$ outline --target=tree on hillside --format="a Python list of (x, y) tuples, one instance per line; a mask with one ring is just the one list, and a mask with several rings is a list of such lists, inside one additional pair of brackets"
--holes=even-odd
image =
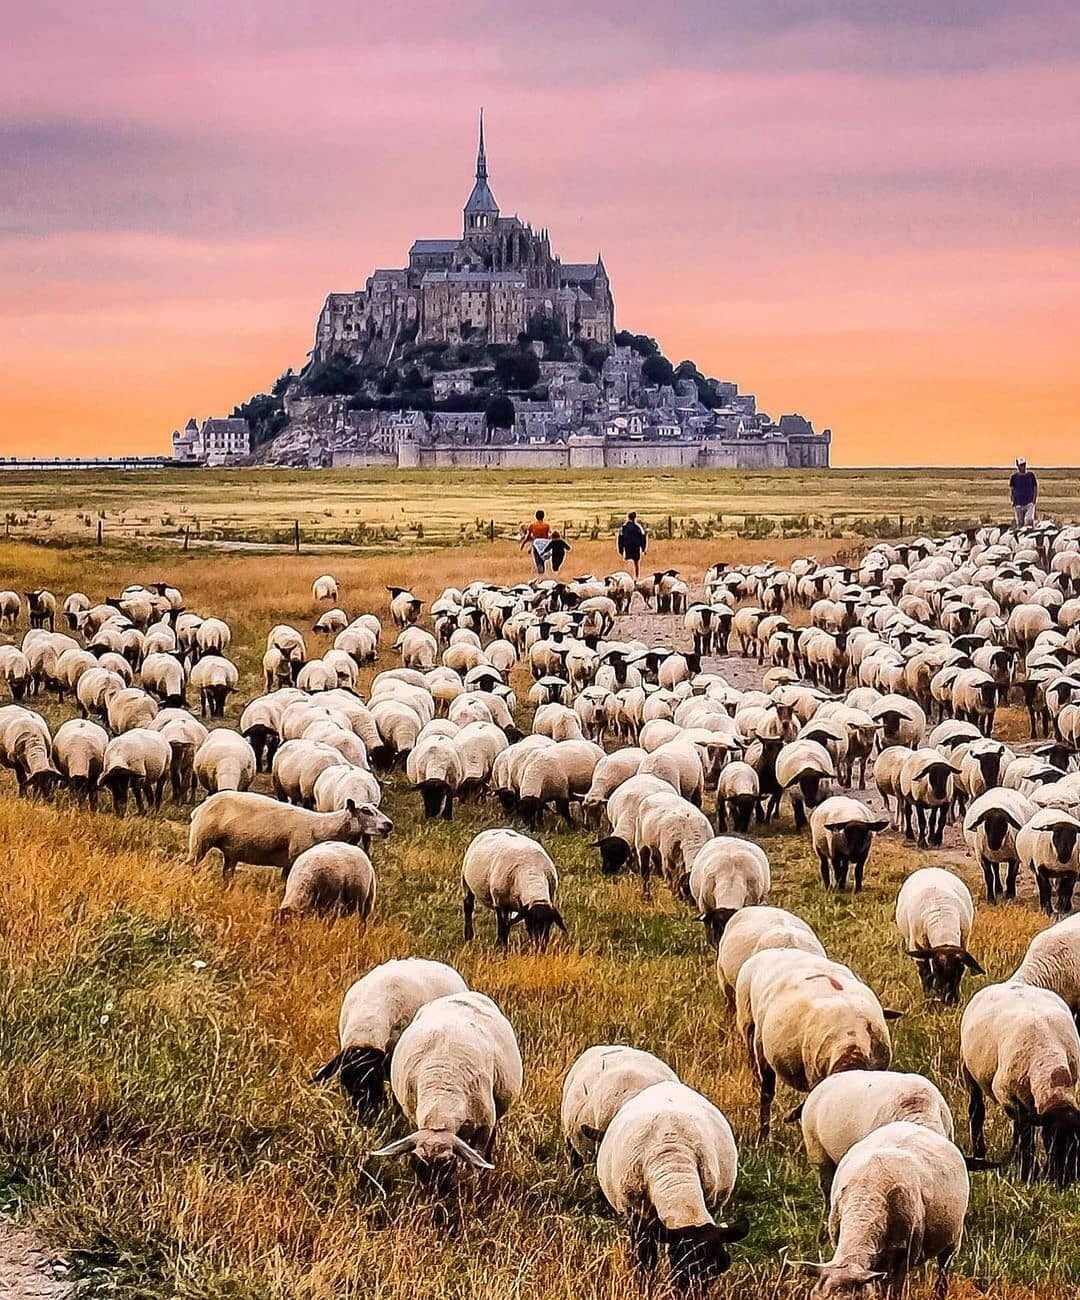
[(669, 360), (661, 354), (646, 356), (642, 369), (642, 379), (648, 385), (660, 386), (673, 384), (675, 379), (674, 370)]
[(515, 410), (513, 401), (504, 393), (498, 392), (491, 397), (484, 408), (484, 412), (487, 425), (491, 428), (513, 429), (515, 421)]
[(361, 388), (362, 377), (358, 369), (349, 358), (341, 354), (336, 354), (322, 362), (316, 363), (304, 377), (304, 388), (309, 396), (351, 396)]

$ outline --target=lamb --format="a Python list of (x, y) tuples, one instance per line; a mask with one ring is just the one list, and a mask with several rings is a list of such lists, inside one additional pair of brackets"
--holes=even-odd
[(143, 727), (136, 727), (110, 739), (105, 749), (98, 786), (111, 791), (117, 816), (125, 816), (128, 794), (133, 795), (138, 812), (143, 813), (148, 805), (156, 810), (160, 809), (165, 786), (169, 776), (172, 753), (170, 746), (161, 734)]
[(677, 1074), (664, 1062), (649, 1052), (623, 1045), (597, 1045), (587, 1049), (573, 1063), (564, 1080), (560, 1116), (561, 1129), (572, 1167), (579, 1168), (588, 1160), (595, 1159), (597, 1149), (612, 1120), (622, 1105), (654, 1083), (678, 1082)]
[(731, 1265), (727, 1246), (749, 1232), (747, 1221), (715, 1218), (730, 1201), (738, 1173), (738, 1154), (732, 1131), (724, 1115), (701, 1094), (675, 1080), (649, 1085), (618, 1108), (599, 1145), (596, 1175), (607, 1202), (627, 1221), (631, 1248), (639, 1271), (646, 1275), (656, 1268), (660, 1246), (666, 1247), (673, 1283), (679, 1291), (703, 1289)]
[(98, 797), (98, 780), (102, 772), (105, 752), (110, 739), (106, 730), (94, 722), (82, 719), (70, 719), (59, 727), (53, 740), (53, 760), (58, 771), (80, 802), (85, 800), (92, 811), (97, 811)]
[(945, 1300), (948, 1289), (948, 1269), (962, 1239), (970, 1191), (966, 1160), (950, 1139), (920, 1123), (901, 1120), (878, 1127), (851, 1148), (838, 1165), (831, 1189), (828, 1227), (835, 1254), (827, 1263), (803, 1266), (818, 1278), (810, 1300), (873, 1294), (877, 1282), (887, 1282), (890, 1295), (900, 1296), (910, 1269), (933, 1259), (939, 1265), (934, 1300)]
[(419, 789), (423, 801), (425, 818), (442, 816), (446, 821), (452, 819), (454, 794), (463, 782), (464, 772), (460, 752), (453, 737), (432, 735), (420, 739), (409, 754), (406, 765), (406, 773), (410, 784)]
[(243, 736), (227, 728), (218, 728), (209, 733), (194, 755), (194, 774), (200, 786), (212, 794), (223, 790), (247, 791), (255, 778), (257, 769), (254, 750)]
[(324, 842), (312, 846), (297, 857), (288, 872), (283, 896), (278, 913), (278, 920), (305, 913), (320, 915), (354, 913), (365, 923), (374, 906), (377, 891), (375, 873), (367, 853), (359, 846), (337, 842)]
[(856, 894), (861, 891), (865, 866), (875, 833), (888, 829), (889, 819), (875, 819), (867, 805), (847, 796), (832, 796), (813, 809), (810, 820), (812, 846), (818, 857), (823, 885), (828, 891), (833, 885), (842, 892), (846, 889), (849, 865), (854, 869), (853, 889)]
[(536, 841), (511, 829), (496, 828), (480, 832), (466, 849), (462, 869), (464, 936), (467, 941), (474, 937), (473, 915), (477, 899), (495, 912), (498, 945), (507, 948), (512, 926), (523, 921), (530, 940), (541, 950), (547, 945), (552, 927), (557, 927), (566, 934), (566, 926), (554, 903), (559, 874), (546, 850)]
[(341, 811), (318, 813), (284, 804), (270, 797), (254, 793), (225, 791), (213, 795), (191, 813), (188, 864), (194, 869), (213, 848), (221, 851), (223, 862), (223, 878), (227, 883), (234, 875), (238, 863), (274, 867), (286, 872), (300, 854), (315, 844), (330, 841), (363, 844), (374, 836), (385, 836), (393, 829), (393, 822), (372, 805), (358, 805), (350, 799)]
[(1075, 1093), (1080, 1075), (1080, 1038), (1069, 1007), (1056, 992), (1016, 982), (987, 986), (973, 996), (962, 1016), (960, 1038), (961, 1071), (969, 1093), (969, 1116), (973, 1155), (985, 1160), (985, 1101), (989, 1095), (1013, 1120), (1013, 1150), (1019, 1157), (1021, 1178), (1030, 1182), (1036, 1174), (1036, 1130), (1042, 1128), (1046, 1155), (1046, 1174), (1062, 1188), (1075, 1181), (1080, 1163), (1080, 1111)]
[(946, 816), (954, 800), (954, 779), (960, 771), (936, 749), (924, 748), (912, 751), (900, 765), (899, 784), (904, 834), (910, 839), (917, 838), (918, 846), (924, 849), (929, 845), (941, 847)]
[(439, 997), (422, 1006), (402, 1033), (392, 1054), (390, 1076), (392, 1091), (405, 1116), (417, 1127), (412, 1134), (372, 1153), (375, 1158), (411, 1154), (421, 1180), (441, 1191), (461, 1164), (491, 1170), (497, 1123), (522, 1093), (523, 1063), (512, 1026), (492, 1000), (472, 991)]
[(1033, 937), (1022, 962), (1010, 981), (1050, 990), (1058, 994), (1070, 1008), (1080, 1029), (1080, 916), (1073, 915), (1057, 923)]
[(895, 915), (896, 924), (908, 956), (916, 961), (922, 987), (927, 998), (935, 997), (951, 1007), (959, 1003), (960, 985), (965, 969), (983, 975), (983, 969), (968, 951), (968, 942), (974, 919), (974, 907), (970, 892), (964, 882), (950, 872), (937, 868), (923, 868), (908, 876), (898, 894)]
[(192, 688), (199, 692), (202, 717), (223, 717), (228, 696), (236, 691), (238, 682), (238, 670), (231, 661), (217, 654), (208, 653), (196, 662), (190, 672), (189, 683)]
[(353, 983), (344, 996), (339, 1017), (339, 1053), (316, 1072), (314, 1081), (322, 1084), (339, 1077), (342, 1088), (360, 1113), (381, 1103), (393, 1053), (403, 1032), (421, 1008), (437, 998), (469, 991), (465, 980), (451, 967), (441, 962), (414, 957), (384, 962)]
[(689, 878), (689, 891), (711, 945), (718, 948), (727, 925), (739, 910), (764, 904), (771, 885), (768, 856), (760, 846), (743, 839), (723, 836), (708, 840), (694, 856)]
[(655, 868), (678, 896), (689, 898), (689, 879), (693, 864), (700, 850), (715, 835), (709, 820), (703, 812), (671, 790), (667, 790), (647, 796), (640, 805), (635, 828), (634, 848), (642, 881), (642, 897), (648, 899), (651, 894), (651, 875)]
[(762, 1141), (769, 1135), (771, 1109), (777, 1078), (800, 1091), (808, 1092), (829, 1075), (852, 1069), (887, 1069), (891, 1059), (891, 1042), (886, 1020), (892, 1017), (882, 1009), (874, 993), (845, 966), (798, 950), (761, 950), (747, 960), (740, 970), (736, 987), (736, 1020), (748, 1047), (751, 1067), (760, 1089), (759, 1130)]
[(963, 830), (966, 845), (983, 870), (988, 903), (996, 903), (1003, 893), (1000, 870), (1002, 864), (1007, 864), (1007, 876), (1003, 897), (1010, 899), (1016, 898), (1016, 885), (1020, 859), (1017, 847), (1017, 833), (1036, 813), (1035, 805), (1019, 791), (1002, 788), (992, 788), (971, 802), (964, 817)]
[(882, 1071), (853, 1070), (830, 1076), (821, 1082), (788, 1118), (788, 1122), (799, 1122), (808, 1160), (817, 1171), (827, 1211), (836, 1169), (847, 1152), (865, 1137), (887, 1124), (902, 1121), (920, 1124), (952, 1141), (954, 1137), (954, 1121), (944, 1097), (936, 1086), (922, 1075)]
[(793, 949), (825, 957), (825, 950), (810, 926), (800, 918), (782, 909), (763, 905), (738, 911), (726, 925), (718, 947), (717, 976), (730, 1010), (734, 1009), (737, 980), (741, 968), (755, 953), (769, 949)]
[(1080, 820), (1061, 809), (1047, 808), (1036, 812), (1016, 835), (1016, 851), (1021, 862), (1033, 871), (1037, 884), (1041, 908), (1048, 915), (1054, 915), (1053, 895), (1056, 889), (1058, 911), (1064, 915), (1071, 911), (1074, 888), (1080, 869)]

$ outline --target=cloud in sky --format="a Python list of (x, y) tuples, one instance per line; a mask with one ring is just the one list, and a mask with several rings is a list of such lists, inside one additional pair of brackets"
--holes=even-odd
[(1080, 186), (1080, 7), (1059, 1), (773, 0), (751, 5), (690, 0), (665, 6), (555, 0), (542, 8), (472, 0), (460, 4), (220, 3), (104, 0), (92, 7), (48, 1), (10, 16), (0, 99), (0, 312), (11, 340), (0, 424), (5, 451), (60, 451), (102, 444), (151, 451), (189, 414), (225, 410), (304, 358), (324, 292), (359, 287), (374, 266), (400, 265), (413, 236), (454, 234), (470, 181), (476, 105), (487, 104), (493, 189), (502, 206), (551, 228), (554, 247), (569, 261), (605, 251), (621, 323), (656, 333), (668, 352), (742, 384), (773, 414), (796, 408), (835, 431), (838, 461), (893, 460), (902, 434), (914, 460), (1007, 460), (1017, 436), (1043, 461), (1075, 460), (1080, 263), (1074, 229)]

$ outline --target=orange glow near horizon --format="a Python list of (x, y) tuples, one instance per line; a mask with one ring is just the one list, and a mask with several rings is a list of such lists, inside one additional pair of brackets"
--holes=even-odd
[(7, 364), (0, 399), (0, 455), (54, 455), (167, 451), (170, 431), (194, 415), (222, 414), (304, 360), (324, 294), (359, 287), (375, 267), (404, 265), (412, 238), (455, 235), (471, 180), (476, 105), (486, 103), (491, 186), (503, 209), (550, 228), (554, 250), (571, 262), (603, 254), (613, 283), (618, 326), (655, 335), (668, 356), (735, 382), (773, 416), (796, 410), (834, 433), (834, 464), (1008, 464), (1022, 450), (1035, 465), (1078, 462), (1080, 259), (1075, 232), (1080, 126), (1073, 93), (1080, 64), (1080, 17), (1059, 0), (952, 6), (946, 23), (922, 0), (823, 0), (800, 22), (789, 5), (746, 7), (686, 0), (663, 15), (601, 0), (586, 13), (557, 0), (545, 17), (476, 0), (464, 9), (412, 0), (388, 13), (330, 4), (323, 39), (304, 35), (293, 0), (244, 0), (226, 13), (202, 0), (168, 14), (150, 0), (108, 0), (92, 15), (51, 5), (16, 17), (0, 90), (0, 149), (9, 183), (0, 224), (0, 306)]

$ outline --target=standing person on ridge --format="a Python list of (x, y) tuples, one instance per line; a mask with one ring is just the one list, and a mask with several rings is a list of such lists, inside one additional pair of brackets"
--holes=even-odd
[(641, 556), (647, 551), (647, 535), (644, 528), (637, 521), (636, 512), (630, 510), (619, 531), (617, 541), (618, 552), (627, 564), (632, 566), (634, 578), (639, 577), (639, 563)]
[(1027, 463), (1025, 457), (1018, 457), (1015, 462), (1016, 472), (1010, 477), (1010, 494), (1015, 516), (1015, 522), (1019, 527), (1034, 525), (1038, 490), (1038, 481), (1036, 475), (1027, 469)]
[(550, 526), (545, 519), (545, 513), (542, 509), (536, 511), (534, 520), (524, 529), (520, 549), (523, 550), (531, 544), (532, 554), (537, 575), (542, 576), (545, 572), (551, 532)]

